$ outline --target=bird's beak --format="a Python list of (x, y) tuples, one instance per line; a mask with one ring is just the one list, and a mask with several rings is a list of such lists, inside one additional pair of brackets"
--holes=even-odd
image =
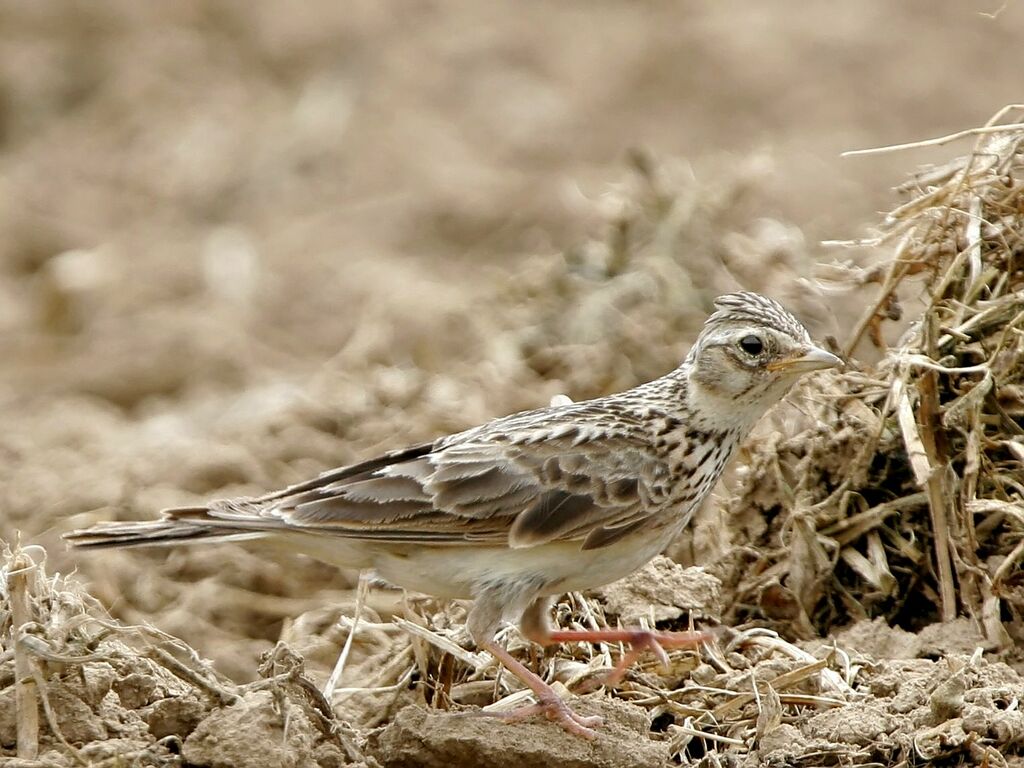
[(769, 371), (783, 371), (797, 373), (803, 373), (816, 370), (844, 366), (843, 361), (835, 355), (823, 349), (812, 346), (797, 355), (776, 361), (767, 365)]

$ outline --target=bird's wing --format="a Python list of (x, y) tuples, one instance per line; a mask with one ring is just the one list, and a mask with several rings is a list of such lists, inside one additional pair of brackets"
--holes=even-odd
[(170, 516), (245, 529), (281, 527), (356, 538), (413, 543), (458, 544), (493, 541), (524, 548), (552, 541), (579, 541), (584, 549), (605, 546), (638, 527), (666, 496), (669, 472), (634, 426), (617, 419), (605, 425), (600, 418), (530, 419), (524, 414), (437, 441), (329, 472), (313, 480), (258, 499), (215, 503), (205, 510), (183, 510)]

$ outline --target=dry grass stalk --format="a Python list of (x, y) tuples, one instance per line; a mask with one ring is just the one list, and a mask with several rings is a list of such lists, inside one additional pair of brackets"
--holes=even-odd
[(358, 581), (357, 596), (354, 613), (349, 628), (349, 632), (335, 665), (323, 691), (323, 696), (327, 701), (331, 701), (335, 690), (340, 682), (351, 651), (352, 645), (362, 613), (368, 588), (368, 578), (366, 574), (361, 573)]
[(1024, 105), (1009, 105), (998, 112), (985, 126), (962, 130), (942, 137), (876, 148), (844, 151), (842, 157), (849, 157), (880, 154), (930, 146), (939, 146), (968, 137), (1024, 130), (1024, 123), (1014, 123), (1006, 125), (998, 125), (997, 122), (1010, 112), (1016, 110), (1024, 110)]
[(39, 753), (38, 684), (32, 657), (22, 640), (29, 627), (35, 620), (32, 607), (36, 570), (36, 563), (23, 551), (7, 554), (10, 566), (6, 573), (6, 587), (10, 602), (11, 620), (11, 641), (15, 662), (15, 697), (17, 713), (17, 755), (23, 759), (34, 759)]

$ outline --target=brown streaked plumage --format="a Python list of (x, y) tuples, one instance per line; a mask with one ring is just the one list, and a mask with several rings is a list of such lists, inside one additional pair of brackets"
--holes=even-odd
[(623, 641), (662, 653), (661, 644), (694, 643), (694, 635), (671, 636), (640, 632), (568, 633), (550, 631), (546, 617), (551, 595), (604, 584), (627, 575), (660, 552), (685, 525), (711, 489), (741, 439), (803, 372), (838, 365), (840, 359), (814, 346), (804, 326), (776, 302), (751, 292), (722, 295), (682, 366), (663, 377), (620, 394), (511, 415), (438, 440), (323, 473), (317, 478), (262, 497), (215, 501), (206, 506), (167, 510), (160, 521), (108, 523), (67, 534), (73, 545), (86, 548), (166, 545), (199, 541), (266, 540), (341, 566), (373, 569), (393, 584), (442, 597), (475, 599), (468, 626), (477, 644), (489, 650), (536, 692), (539, 709), (573, 732), (591, 736), (594, 719), (576, 716), (547, 685), (493, 641), (502, 621), (518, 621), (525, 635), (541, 643), (575, 640)]

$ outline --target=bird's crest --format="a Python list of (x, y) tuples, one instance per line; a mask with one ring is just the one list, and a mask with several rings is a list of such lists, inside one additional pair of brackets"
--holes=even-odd
[(706, 328), (719, 324), (748, 321), (769, 327), (786, 334), (795, 339), (810, 341), (807, 330), (801, 322), (780, 304), (774, 300), (752, 292), (736, 292), (720, 296), (714, 300), (716, 311), (707, 319)]

